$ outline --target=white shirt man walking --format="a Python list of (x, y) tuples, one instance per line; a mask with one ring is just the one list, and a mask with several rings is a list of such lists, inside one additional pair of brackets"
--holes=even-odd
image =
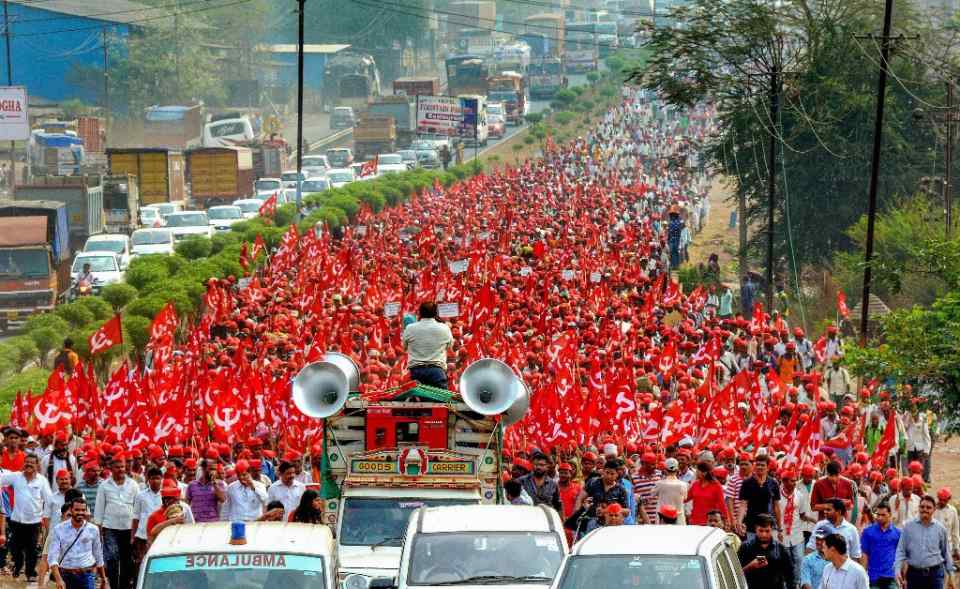
[(824, 540), (824, 556), (828, 563), (824, 568), (819, 589), (869, 589), (869, 579), (865, 570), (860, 564), (848, 557), (846, 539), (840, 534), (828, 534)]
[(18, 578), (22, 570), (25, 574), (28, 582), (34, 582), (37, 576), (38, 542), (45, 511), (43, 507), (52, 500), (51, 488), (46, 478), (38, 473), (39, 461), (35, 455), (26, 455), (22, 472), (4, 472), (0, 479), (0, 487), (12, 487), (14, 504), (9, 520), (10, 548), (13, 558), (13, 579)]
[(103, 481), (98, 488), (94, 513), (94, 523), (102, 528), (104, 560), (108, 578), (112, 586), (118, 589), (124, 589), (130, 586), (133, 565), (132, 544), (132, 536), (135, 502), (140, 490), (138, 483), (126, 475), (126, 457), (121, 452), (113, 456), (111, 463), (111, 477)]
[(94, 586), (94, 572), (101, 578), (103, 589), (111, 589), (105, 570), (100, 532), (96, 526), (87, 522), (88, 512), (85, 501), (81, 498), (76, 498), (68, 511), (69, 519), (58, 524), (52, 528), (52, 535), (48, 558), (48, 562), (55, 585), (58, 589), (86, 589)]

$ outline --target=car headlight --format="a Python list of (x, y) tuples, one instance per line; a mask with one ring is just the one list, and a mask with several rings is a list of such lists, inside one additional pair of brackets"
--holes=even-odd
[(342, 589), (365, 589), (369, 586), (370, 578), (364, 575), (353, 573), (355, 574), (347, 574), (342, 581)]

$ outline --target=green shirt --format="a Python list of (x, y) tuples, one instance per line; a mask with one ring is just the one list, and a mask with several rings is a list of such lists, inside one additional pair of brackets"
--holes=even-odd
[(865, 429), (864, 438), (864, 442), (866, 447), (867, 453), (872, 454), (875, 452), (884, 433), (884, 428), (879, 425), (875, 427), (871, 425), (867, 425)]

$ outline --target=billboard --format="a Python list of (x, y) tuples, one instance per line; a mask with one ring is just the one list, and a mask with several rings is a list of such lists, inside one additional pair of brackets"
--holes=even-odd
[(0, 140), (27, 140), (30, 136), (30, 126), (29, 122), (26, 89), (21, 86), (1, 86), (0, 91)]
[(463, 118), (461, 99), (456, 97), (438, 96), (429, 96), (419, 95), (417, 99), (417, 133), (426, 134), (433, 134), (447, 136), (458, 136)]
[(461, 103), (462, 117), (459, 132), (459, 136), (463, 138), (477, 139), (479, 102), (477, 98), (460, 98)]

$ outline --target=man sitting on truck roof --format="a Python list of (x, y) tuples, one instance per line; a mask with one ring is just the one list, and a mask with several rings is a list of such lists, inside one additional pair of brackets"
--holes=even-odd
[(449, 326), (437, 320), (437, 306), (435, 302), (422, 302), (419, 308), (419, 321), (409, 325), (404, 329), (402, 336), (403, 347), (408, 353), (407, 363), (411, 379), (425, 385), (445, 389), (447, 388), (446, 368), (447, 364), (447, 352), (453, 344), (453, 338)]

